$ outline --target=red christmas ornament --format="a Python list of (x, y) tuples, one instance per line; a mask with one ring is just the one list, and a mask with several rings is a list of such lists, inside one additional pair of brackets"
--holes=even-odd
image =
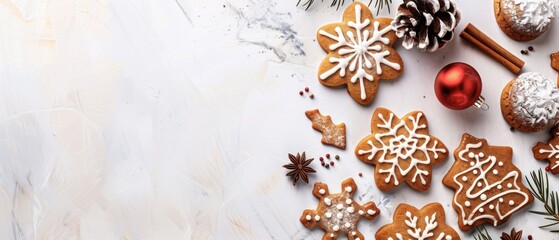
[(438, 99), (445, 107), (456, 110), (461, 110), (473, 106), (479, 108), (486, 109), (487, 106), (484, 102), (484, 98), (481, 96), (482, 86), (481, 78), (479, 74), (474, 68), (467, 64), (459, 62), (449, 64), (441, 69), (437, 75), (435, 81), (435, 93)]

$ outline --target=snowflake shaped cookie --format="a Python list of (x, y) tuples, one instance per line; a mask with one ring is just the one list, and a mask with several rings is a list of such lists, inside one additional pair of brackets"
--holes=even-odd
[(445, 213), (441, 204), (437, 203), (431, 203), (419, 210), (412, 206), (405, 204), (401, 204), (396, 208), (393, 219), (393, 223), (383, 226), (376, 232), (375, 237), (378, 240), (460, 240), (460, 237), (456, 231), (445, 223)]
[(538, 142), (533, 148), (533, 154), (536, 160), (545, 160), (549, 161), (548, 169), (554, 174), (559, 174), (559, 125), (552, 128), (551, 133), (551, 137), (547, 143)]
[(363, 217), (369, 220), (373, 219), (381, 212), (373, 202), (371, 202), (361, 205), (353, 201), (352, 197), (357, 188), (354, 179), (350, 178), (342, 182), (342, 193), (329, 194), (328, 186), (324, 183), (315, 183), (313, 191), (313, 195), (320, 200), (316, 210), (312, 210), (308, 209), (304, 211), (300, 219), (301, 222), (305, 227), (310, 228), (317, 226), (321, 228), (326, 232), (322, 239), (324, 240), (335, 239), (340, 235), (347, 235), (348, 240), (365, 240), (363, 234), (357, 230), (358, 223)]
[(458, 212), (459, 226), (462, 231), (468, 231), (484, 223), (488, 223), (497, 226), (507, 221), (513, 213), (532, 203), (533, 197), (522, 181), (522, 175), (520, 171), (512, 162), (512, 148), (503, 146), (490, 146), (485, 139), (479, 139), (468, 134), (464, 134), (460, 146), (454, 151), (455, 162), (449, 171), (443, 179), (443, 184), (455, 190), (453, 201), (453, 208)]
[(319, 66), (318, 77), (320, 82), (324, 85), (332, 87), (347, 85), (348, 92), (355, 101), (363, 105), (370, 103), (373, 99), (376, 93), (380, 79), (388, 80), (396, 78), (403, 71), (403, 63), (399, 55), (392, 47), (397, 38), (390, 24), (393, 19), (387, 18), (374, 18), (372, 13), (367, 6), (359, 2), (354, 2), (348, 6), (343, 15), (343, 22), (329, 24), (321, 27), (317, 34), (317, 39), (320, 45), (328, 54)]
[(431, 182), (431, 169), (433, 165), (440, 163), (448, 157), (448, 150), (444, 144), (437, 138), (429, 135), (428, 125), (427, 120), (423, 113), (418, 111), (409, 113), (401, 119), (397, 118), (390, 110), (382, 108), (377, 108), (373, 115), (371, 123), (371, 130), (372, 134), (361, 140), (355, 150), (356, 156), (363, 162), (375, 165), (375, 181), (379, 189), (383, 191), (391, 190), (399, 186), (402, 181), (406, 182), (409, 186), (419, 191), (425, 191), (429, 189)]

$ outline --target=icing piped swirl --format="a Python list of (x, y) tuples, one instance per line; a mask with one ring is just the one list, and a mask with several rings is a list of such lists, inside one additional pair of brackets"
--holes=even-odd
[(514, 30), (531, 35), (538, 35), (544, 32), (549, 28), (551, 23), (555, 16), (555, 7), (554, 0), (501, 0), (501, 8), (504, 13), (509, 16), (509, 24)]
[(549, 127), (556, 124), (558, 122), (559, 112), (559, 90), (556, 85), (556, 84), (542, 74), (534, 72), (529, 72), (521, 75), (513, 82), (510, 93), (512, 97), (510, 97), (514, 112), (516, 117), (520, 119), (523, 125), (541, 129)]

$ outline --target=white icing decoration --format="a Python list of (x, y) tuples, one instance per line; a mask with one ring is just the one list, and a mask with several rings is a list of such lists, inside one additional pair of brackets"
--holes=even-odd
[(346, 202), (347, 205), (349, 205), (353, 202), (352, 201), (351, 199), (347, 199)]
[(559, 119), (559, 90), (556, 83), (539, 73), (531, 72), (520, 75), (512, 84), (509, 94), (513, 112), (522, 125), (540, 129), (546, 128), (556, 124)]
[[(412, 239), (421, 240), (426, 240), (431, 239), (434, 235), (433, 230), (437, 229), (438, 223), (436, 220), (436, 212), (431, 215), (431, 217), (427, 216), (424, 218), (425, 224), (423, 229), (419, 226), (418, 221), (418, 217), (412, 215), (408, 210), (405, 214), (407, 219), (404, 222), (408, 228), (406, 232)], [(442, 232), (437, 237), (435, 240), (452, 239), (452, 237)], [(409, 240), (404, 238), (404, 236), (400, 233), (396, 231), (395, 236), (397, 240)], [(388, 237), (387, 240), (395, 240), (391, 237)]]
[(354, 213), (354, 207), (349, 207), (345, 210), (349, 213)]
[[(405, 176), (413, 170), (413, 174), (412, 182), (416, 182), (418, 176), (422, 184), (426, 185), (427, 183), (423, 176), (427, 176), (430, 172), (420, 169), (418, 165), (429, 165), (431, 162), (431, 152), (436, 160), (439, 156), (439, 153), (446, 153), (445, 148), (437, 148), (438, 140), (431, 141), (431, 136), (418, 133), (418, 130), (426, 128), (426, 125), (419, 125), (420, 120), (425, 117), (420, 113), (408, 117), (411, 122), (411, 129), (406, 123), (406, 121), (401, 121), (392, 128), (392, 123), (395, 117), (391, 112), (388, 120), (381, 114), (377, 115), (382, 122), (377, 125), (378, 128), (389, 130), (385, 133), (377, 133), (375, 136), (376, 143), (383, 145), (380, 148), (376, 147), (372, 140), (366, 141), (370, 148), (369, 150), (358, 149), (358, 154), (361, 155), (369, 154), (368, 160), (372, 160), (378, 152), (382, 153), (378, 160), (378, 164), (387, 163), (392, 165), (386, 168), (381, 168), (381, 164), (375, 167), (380, 168), (379, 173), (389, 173), (384, 182), (389, 183), (393, 177), (395, 185), (399, 185), (396, 172), (397, 169), (400, 175)], [(402, 169), (400, 165), (400, 161), (404, 161), (408, 163), (406, 169)], [(382, 139), (386, 137), (391, 138), (387, 146)], [(399, 133), (399, 129), (404, 129), (406, 133)], [(420, 151), (423, 154), (413, 154)], [(418, 159), (417, 156), (420, 156), (425, 159)], [(432, 143), (431, 147), (427, 146)], [(418, 144), (422, 141), (421, 145)]]
[(355, 231), (353, 231), (350, 233), (354, 236), (357, 235)]
[(363, 210), (359, 210), (358, 213), (359, 215), (363, 215), (364, 213), (364, 211)]
[(546, 31), (549, 27), (551, 22), (554, 18), (555, 12), (554, 0), (501, 0), (501, 8), (504, 13), (509, 16), (509, 25), (515, 30), (524, 33), (534, 35), (540, 34)]
[(306, 215), (306, 220), (310, 221), (312, 218), (310, 215)]
[(338, 231), (339, 229), (339, 225), (335, 225), (333, 228), (334, 231)]
[(324, 189), (320, 189), (319, 192), (321, 195), (325, 194), (325, 190)]
[(331, 218), (332, 217), (332, 213), (328, 212), (326, 213), (325, 214), (326, 219), (327, 218)]
[(494, 169), (493, 172), (493, 174), (497, 175), (498, 174), (498, 170)]
[(471, 205), (472, 204), (468, 201), (464, 201), (466, 202), (464, 203), (466, 207), (470, 207)]
[(505, 164), (501, 161), (499, 161), (498, 166), (502, 166), (501, 167)]
[(351, 224), (349, 223), (345, 223), (345, 225), (343, 225), (347, 228), (350, 228), (351, 226)]
[(324, 198), (324, 201), (327, 206), (330, 206), (331, 204), (331, 199), (327, 197), (328, 198)]
[(482, 194), (480, 197), (481, 200), (485, 201), (487, 199), (487, 195), (486, 194)]
[(343, 204), (339, 203), (339, 205), (338, 203), (336, 207), (338, 210), (342, 210), (343, 208)]
[(512, 200), (510, 200), (509, 203), (509, 205), (513, 206), (515, 202)]
[(319, 215), (316, 215), (315, 217), (315, 221), (320, 221), (320, 219), (321, 219)]
[(489, 207), (489, 209), (493, 210), (494, 209), (494, 205), (492, 204), (490, 204)]
[(465, 176), (463, 176), (462, 179), (462, 181), (467, 181), (468, 178)]
[(337, 213), (337, 217), (338, 219), (342, 219), (343, 217), (343, 213)]
[(391, 51), (387, 50), (380, 52), (383, 48), (378, 42), (386, 45), (390, 44), (390, 40), (383, 36), (392, 30), (391, 25), (379, 30), (380, 22), (374, 21), (372, 33), (368, 27), (371, 23), (371, 19), (365, 19), (362, 23), (361, 18), (361, 5), (356, 4), (355, 7), (355, 22), (351, 21), (347, 22), (349, 27), (355, 29), (356, 34), (352, 31), (347, 31), (346, 36), (342, 32), (340, 27), (335, 27), (336, 36), (323, 30), (318, 31), (320, 34), (337, 42), (329, 46), (329, 49), (333, 51), (338, 49), (337, 53), (342, 57), (332, 57), (328, 60), (332, 63), (336, 63), (336, 66), (323, 73), (319, 76), (321, 80), (325, 80), (332, 75), (339, 71), (340, 77), (345, 77), (347, 69), (355, 74), (351, 79), (351, 83), (355, 83), (359, 80), (361, 96), (362, 101), (367, 98), (364, 86), (364, 79), (374, 82), (374, 77), (365, 70), (364, 67), (368, 70), (372, 70), (374, 62), (377, 75), (382, 75), (381, 63), (396, 70), (400, 70), (401, 66), (384, 58), (389, 55)]
[[(459, 207), (461, 220), (466, 225), (471, 225), (476, 221), (482, 219), (487, 219), (492, 220), (495, 227), (499, 220), (503, 219), (522, 207), (529, 201), (528, 195), (520, 189), (516, 182), (520, 180), (520, 173), (514, 170), (506, 174), (503, 178), (492, 183), (486, 178), (486, 174), (492, 170), (497, 163), (496, 157), (491, 155), (485, 158), (481, 158), (480, 156), (475, 154), (473, 159), (465, 159), (470, 156), (471, 149), (478, 149), (482, 146), (482, 142), (472, 144), (467, 144), (465, 148), (459, 152), (458, 156), (461, 161), (468, 162), (475, 159), (475, 165), (455, 175), (453, 180), (459, 187), (454, 196), (454, 204)], [(523, 198), (519, 204), (505, 212), (501, 212), (500, 205), (504, 200), (503, 198), (510, 194), (521, 195)], [(464, 194), (469, 199), (474, 200), (479, 198), (483, 201), (478, 204), (470, 211), (464, 208), (462, 204), (457, 201), (457, 195)], [(479, 170), (480, 174), (476, 176), (470, 187), (466, 189), (461, 181), (457, 181), (463, 176), (473, 172), (473, 170)], [(502, 183), (511, 181), (515, 184), (513, 189), (510, 183), (511, 188), (506, 190), (501, 191), (493, 195), (487, 196), (491, 191), (495, 187), (499, 188)], [(495, 206), (495, 216), (491, 214), (476, 214), (483, 212), (483, 207), (493, 203), (497, 198), (499, 202)], [(481, 182), (484, 187), (479, 190), (474, 189), (474, 186)], [(464, 203), (466, 208), (470, 204)], [(481, 199), (484, 194), (486, 199)], [(465, 212), (471, 212), (468, 214)]]
[[(549, 149), (540, 149), (539, 152), (541, 154), (548, 154), (547, 158), (549, 159), (554, 158), (559, 159), (559, 145), (554, 145), (550, 143), (547, 145), (551, 148)], [(559, 167), (559, 161), (555, 161), (557, 162), (552, 166), (549, 168), (554, 169), (558, 167)]]
[(345, 188), (345, 191), (348, 192), (352, 192), (352, 187), (349, 186)]
[(367, 214), (372, 215), (373, 215), (377, 212), (376, 211), (369, 209), (368, 211), (367, 209)]

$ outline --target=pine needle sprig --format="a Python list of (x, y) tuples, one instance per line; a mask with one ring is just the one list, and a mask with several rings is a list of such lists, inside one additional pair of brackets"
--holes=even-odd
[(480, 227), (476, 227), (477, 235), (474, 235), (474, 239), (477, 240), (492, 240), (492, 239), (485, 227), (483, 225)]
[[(384, 7), (385, 6), (387, 7), (389, 14), (390, 12), (390, 5), (392, 2), (392, 0), (375, 0), (375, 4), (374, 6), (377, 10), (376, 14), (378, 15), (378, 14)], [(307, 0), (303, 3), (301, 4), (302, 0), (298, 0), (297, 5), (297, 6), (301, 5), (306, 7), (305, 10), (308, 10), (315, 1), (316, 0)], [(332, 0), (330, 7), (332, 7), (336, 6), (337, 11), (341, 6), (345, 5), (345, 0)], [(370, 6), (371, 5), (373, 0), (370, 0), (368, 6)], [(321, 0), (322, 3), (325, 0)]]
[[(530, 174), (532, 182), (526, 175), (526, 179), (529, 185), (531, 194), (538, 200), (544, 204), (545, 211), (529, 211), (532, 213), (539, 215), (544, 216), (544, 219), (551, 221), (551, 223), (544, 225), (540, 226), (540, 228), (547, 228), (559, 224), (559, 196), (558, 192), (549, 190), (549, 181), (547, 173), (544, 173), (541, 168), (537, 172), (533, 170)], [(555, 230), (549, 230), (556, 233), (559, 232), (559, 228)]]

